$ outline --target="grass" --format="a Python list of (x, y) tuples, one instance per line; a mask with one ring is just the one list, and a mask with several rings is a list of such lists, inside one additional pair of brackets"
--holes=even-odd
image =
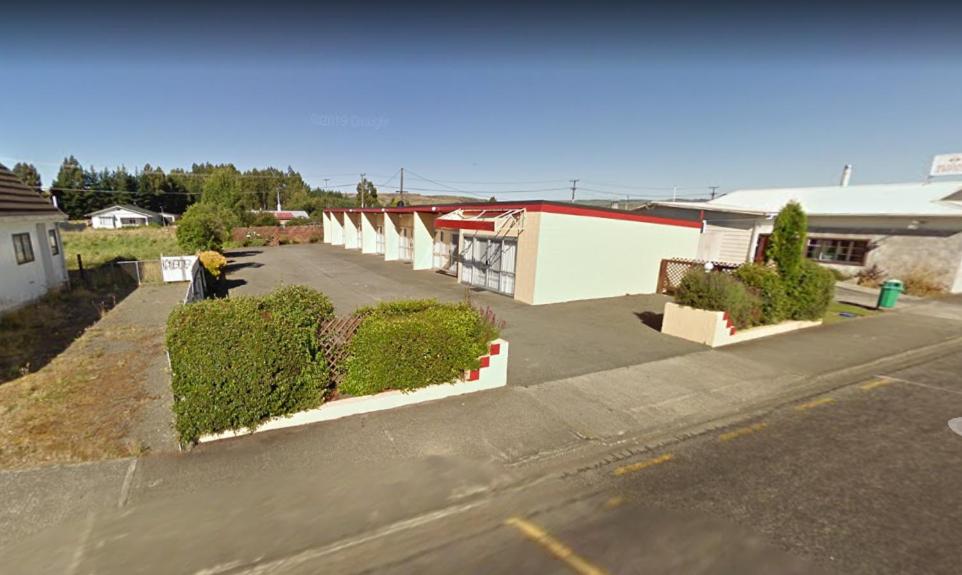
[[(863, 317), (868, 317), (878, 315), (879, 311), (855, 305), (835, 301), (829, 307), (823, 319), (823, 324), (832, 324)], [(847, 313), (852, 314), (856, 317), (842, 317), (839, 313)]]
[(178, 246), (174, 227), (145, 227), (114, 230), (101, 230), (87, 229), (80, 231), (63, 231), (61, 235), (65, 251), (65, 256), (68, 269), (77, 269), (77, 253), (82, 256), (85, 268), (98, 265), (115, 259), (134, 260), (157, 260), (162, 255), (183, 255), (184, 251)]

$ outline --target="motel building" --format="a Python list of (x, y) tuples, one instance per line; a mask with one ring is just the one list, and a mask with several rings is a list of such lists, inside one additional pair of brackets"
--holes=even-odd
[(391, 261), (409, 262), (414, 270), (432, 270), (446, 274), (462, 284), (495, 292), (529, 304), (544, 304), (656, 292), (661, 260), (667, 258), (693, 258), (697, 255), (702, 223), (697, 221), (548, 201), (520, 201), (396, 207), (326, 209), (323, 213), (323, 242)]

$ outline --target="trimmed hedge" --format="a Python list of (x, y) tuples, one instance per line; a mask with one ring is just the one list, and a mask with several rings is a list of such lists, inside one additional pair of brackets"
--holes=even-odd
[(498, 330), (483, 319), (477, 311), (467, 304), (442, 304), (433, 300), (414, 300), (384, 303), (376, 307), (362, 309), (356, 312), (365, 317), (351, 343), (344, 378), (339, 387), (340, 392), (351, 395), (368, 395), (391, 389), (408, 391), (434, 384), (448, 383), (462, 377), (465, 370), (479, 368), (479, 356), (486, 354), (488, 342), (498, 337)]
[(319, 349), (317, 335), (319, 325), (333, 315), (333, 308), (324, 294), (299, 286), (280, 289), (265, 297), (240, 297), (217, 300), (207, 300), (178, 307), (168, 318), (167, 343), (173, 374), (175, 426), (182, 442), (194, 442), (200, 435), (245, 427), (252, 428), (269, 418), (315, 407), (323, 402), (329, 381), (327, 365)]
[(742, 329), (761, 323), (763, 315), (761, 298), (754, 294), (734, 276), (721, 272), (706, 272), (700, 268), (694, 268), (685, 275), (675, 293), (675, 303), (699, 309), (728, 312), (730, 319), (737, 328)]
[(761, 306), (761, 324), (772, 324), (780, 322), (791, 316), (792, 304), (788, 297), (784, 284), (775, 268), (759, 264), (746, 264), (739, 267), (734, 273), (735, 277), (745, 285), (752, 292), (760, 298)]
[(810, 260), (804, 260), (799, 267), (799, 273), (797, 281), (786, 285), (786, 290), (791, 304), (790, 313), (791, 319), (802, 320), (817, 320), (822, 319), (834, 297), (835, 278), (831, 271)]

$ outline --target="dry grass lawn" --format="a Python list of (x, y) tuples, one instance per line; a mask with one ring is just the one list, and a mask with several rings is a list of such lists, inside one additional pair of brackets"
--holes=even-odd
[(128, 260), (156, 260), (162, 255), (181, 255), (186, 253), (178, 246), (174, 227), (144, 227), (113, 230), (87, 229), (80, 231), (62, 231), (62, 237), (67, 265), (71, 269), (77, 269), (77, 254), (81, 255), (86, 268), (117, 259)]

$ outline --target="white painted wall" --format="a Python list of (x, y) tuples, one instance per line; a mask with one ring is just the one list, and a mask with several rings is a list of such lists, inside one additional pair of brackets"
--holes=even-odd
[(751, 248), (753, 240), (753, 222), (749, 221), (739, 222), (706, 224), (700, 239), (697, 259), (740, 264), (751, 260)]
[(91, 217), (91, 224), (94, 229), (115, 229), (123, 227), (137, 227), (130, 224), (122, 225), (121, 218), (134, 218), (138, 220), (137, 226), (142, 226), (151, 223), (161, 224), (163, 219), (159, 217), (153, 218), (149, 218), (143, 214), (120, 208), (118, 208)]
[[(542, 304), (643, 293), (655, 293), (661, 260), (665, 258), (695, 258), (698, 248), (701, 230), (694, 228), (603, 218), (546, 213), (542, 213), (539, 227), (533, 304)], [(519, 260), (519, 267), (527, 264)]]
[(344, 222), (345, 214), (342, 212), (334, 212), (331, 219), (332, 227), (331, 241), (332, 245), (344, 245)]
[(326, 211), (322, 212), (323, 234), (323, 242), (329, 244), (332, 242), (332, 214)]
[(397, 261), (399, 258), (399, 246), (400, 240), (398, 228), (399, 218), (399, 214), (384, 213), (384, 245), (385, 249), (384, 257), (385, 261)]
[[(51, 253), (47, 235), (50, 230), (56, 230), (55, 221), (26, 217), (10, 218), (0, 218), (0, 311), (12, 309), (29, 302), (44, 295), (49, 289), (61, 287), (67, 283), (67, 273), (64, 261), (62, 244), (57, 231), (57, 238), (59, 253), (55, 255)], [(12, 234), (29, 232), (35, 260), (22, 264), (17, 264), (14, 250)], [(42, 233), (38, 234), (38, 224), (42, 225)]]
[(361, 213), (361, 220), (362, 241), (361, 250), (363, 254), (376, 254), (376, 234), (375, 221), (379, 218), (378, 214), (372, 213)]
[(359, 249), (360, 247), (358, 240), (358, 223), (359, 214), (344, 213), (343, 225), (343, 236), (345, 249)]
[(418, 270), (429, 270), (433, 268), (434, 234), (434, 221), (437, 216), (431, 213), (415, 213), (413, 220), (413, 269)]

